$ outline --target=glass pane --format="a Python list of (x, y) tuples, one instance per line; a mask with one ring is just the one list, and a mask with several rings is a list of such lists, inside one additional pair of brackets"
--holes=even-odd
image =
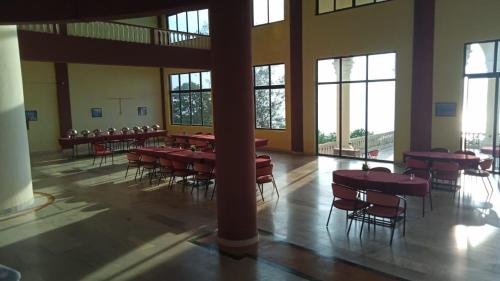
[(318, 137), (318, 153), (324, 155), (337, 155), (339, 154), (337, 138), (338, 132), (338, 98), (339, 84), (331, 84), (329, 85), (318, 85)]
[(255, 86), (268, 86), (269, 84), (269, 67), (267, 66), (260, 66), (254, 68), (255, 74)]
[(318, 0), (318, 12), (319, 14), (333, 11), (334, 9), (334, 0)]
[(179, 13), (177, 16), (177, 30), (183, 32), (187, 32), (187, 21), (186, 14), (184, 11), (183, 13)]
[(171, 30), (177, 30), (177, 20), (176, 15), (173, 15), (168, 17), (168, 29)]
[(176, 91), (179, 90), (179, 76), (177, 75), (170, 75), (170, 88), (172, 91)]
[(210, 92), (205, 92), (203, 93), (202, 94), (202, 100), (203, 120), (203, 125), (209, 126), (212, 125), (212, 96)]
[(188, 21), (188, 32), (197, 34), (198, 32), (198, 12), (196, 11), (190, 11), (187, 13)]
[(269, 0), (269, 22), (275, 22), (284, 20), (284, 0)]
[(268, 23), (268, 11), (267, 0), (253, 0), (253, 5), (254, 25), (259, 25)]
[[(495, 170), (496, 172), (500, 171), (500, 113), (499, 115), (497, 111), (497, 133), (495, 149), (496, 150), (495, 153), (496, 157), (495, 158)], [(497, 85), (499, 89), (499, 94), (500, 92), (500, 82), (499, 85)], [(500, 98), (499, 100), (498, 98), (499, 106), (500, 104)], [(499, 107), (497, 108), (500, 108), (500, 106)]]
[(356, 0), (355, 3), (356, 6), (366, 5), (367, 4), (374, 3), (374, 0)]
[(185, 125), (189, 125), (191, 124), (190, 109), (190, 94), (188, 93), (182, 93), (180, 94), (181, 112), (181, 124)]
[(172, 123), (175, 124), (180, 124), (181, 122), (181, 112), (180, 107), (181, 103), (180, 102), (180, 98), (178, 93), (173, 93), (171, 96)]
[(200, 89), (201, 86), (200, 81), (200, 73), (192, 73), (190, 74), (191, 82), (191, 90), (195, 90)]
[(273, 129), (286, 129), (286, 122), (285, 115), (286, 117), (285, 94), (285, 89), (273, 89), (271, 92), (271, 123)]
[(199, 11), (199, 32), (200, 34), (209, 35), (209, 13), (208, 9), (204, 9)]
[(255, 93), (255, 102), (256, 128), (270, 128), (270, 107), (269, 94), (270, 96), (269, 90), (256, 90)]
[(181, 90), (189, 90), (189, 74), (181, 74), (180, 77)]
[(360, 56), (356, 57), (342, 58), (342, 81), (355, 81), (366, 80), (366, 56)]
[(368, 80), (387, 79), (395, 79), (396, 73), (396, 53), (387, 53), (389, 54), (370, 55), (368, 58)]
[(205, 89), (211, 89), (211, 73), (209, 72), (202, 72), (202, 78), (201, 76), (202, 82), (202, 88)]
[(335, 0), (336, 2), (336, 10), (338, 10), (352, 7), (352, 0)]
[(494, 60), (494, 54), (495, 42), (489, 42), (487, 43), (478, 43), (470, 44), (466, 45), (466, 65), (465, 70), (466, 74), (488, 73), (493, 72)]
[(202, 125), (202, 106), (201, 93), (199, 92), (193, 92), (195, 93), (191, 93), (191, 109), (192, 115), (191, 113), (192, 119), (192, 125)]
[(269, 68), (271, 68), (271, 85), (284, 85), (285, 83), (285, 65), (283, 64), (279, 64), (281, 65), (273, 65)]
[(465, 141), (464, 146), (465, 150), (470, 150), (474, 152), (482, 158), (486, 158), (491, 157), (493, 150), (494, 107), (495, 85), (495, 78), (479, 78), (475, 79), (466, 79), (464, 87), (464, 108), (462, 124), (462, 130)]
[(342, 156), (354, 157), (359, 158), (364, 157), (365, 151), (365, 133), (366, 128), (365, 124), (366, 108), (366, 83), (346, 83), (342, 85), (342, 132), (341, 136), (342, 140)]
[(339, 72), (340, 66), (339, 62), (341, 62), (337, 59), (328, 59), (326, 60), (319, 60), (318, 63), (318, 82), (320, 83), (331, 82), (338, 82), (339, 80)]
[(394, 161), (394, 133), (395, 111), (395, 81), (389, 81), (387, 82), (373, 82), (368, 84), (368, 158), (391, 161)]

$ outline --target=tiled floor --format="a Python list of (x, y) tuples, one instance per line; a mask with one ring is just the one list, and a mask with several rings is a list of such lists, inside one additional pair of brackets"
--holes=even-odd
[[(390, 279), (394, 277), (413, 280), (500, 280), (499, 186), (495, 177), (495, 194), (488, 203), (481, 182), (466, 178), (462, 196), (453, 200), (451, 193), (440, 191), (433, 192), (434, 210), (421, 217), (421, 199), (409, 197), (409, 214), (406, 238), (397, 231), (392, 247), (389, 246), (389, 231), (380, 227), (375, 231), (365, 232), (359, 240), (359, 224), (354, 223), (350, 236), (346, 237), (344, 212), (334, 211), (329, 229), (325, 225), (332, 198), (330, 186), (332, 170), (343, 168), (361, 168), (361, 162), (323, 157), (302, 156), (274, 153), (275, 174), (280, 192), (280, 198), (273, 194), (271, 185), (265, 187), (266, 202), (258, 201), (258, 221), (262, 241), (258, 250), (239, 258), (232, 257), (204, 245), (203, 238), (212, 236), (216, 228), (216, 202), (204, 198), (204, 192), (183, 192), (180, 186), (171, 191), (164, 187), (150, 186), (146, 181), (134, 184), (133, 175), (124, 180), (126, 165), (124, 156), (117, 157), (115, 164), (98, 168), (91, 166), (91, 160), (84, 158), (73, 160), (60, 155), (32, 156), (34, 186), (36, 191), (53, 194), (56, 199), (54, 203), (35, 213), (0, 222), (0, 263), (18, 269), (23, 275), (23, 280), (298, 280), (330, 279), (333, 275), (342, 281), (342, 273), (351, 272), (350, 280)], [(311, 269), (317, 261), (318, 273)]]

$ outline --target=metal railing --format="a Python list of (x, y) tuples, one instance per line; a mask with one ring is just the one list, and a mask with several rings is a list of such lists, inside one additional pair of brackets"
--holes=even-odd
[[(387, 132), (387, 133), (371, 135), (368, 136), (368, 151), (377, 150), (382, 150), (394, 146), (394, 132)], [(339, 155), (338, 151), (339, 149), (337, 141), (332, 142), (328, 142), (323, 144), (318, 144), (318, 153), (325, 155)], [(365, 147), (365, 137), (351, 138), (349, 141), (352, 147), (352, 150), (359, 151), (364, 151)]]
[(61, 25), (57, 24), (36, 24), (20, 25), (17, 27), (21, 30), (72, 36), (134, 43), (155, 45), (160, 46), (168, 46), (201, 49), (210, 49), (210, 37), (205, 35), (174, 31), (152, 27), (142, 26), (124, 23), (105, 21), (97, 21), (95, 22), (69, 23), (65, 26), (66, 34), (63, 34)]

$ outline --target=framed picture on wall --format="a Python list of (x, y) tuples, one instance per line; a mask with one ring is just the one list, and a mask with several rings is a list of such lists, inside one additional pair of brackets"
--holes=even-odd
[(91, 117), (94, 118), (101, 118), (102, 116), (102, 108), (91, 108)]
[(38, 117), (37, 112), (36, 110), (26, 110), (25, 113), (26, 117), (26, 121), (38, 121)]
[(457, 105), (456, 103), (452, 103), (443, 102), (439, 103), (435, 103), (435, 116), (442, 117), (456, 117)]
[(147, 107), (143, 106), (145, 107), (138, 107), (138, 116), (146, 116), (147, 114)]

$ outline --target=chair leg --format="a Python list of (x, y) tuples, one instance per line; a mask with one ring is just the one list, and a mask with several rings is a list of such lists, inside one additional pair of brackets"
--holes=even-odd
[(142, 181), (144, 171), (144, 167), (143, 166), (140, 174), (140, 178), (139, 181)]
[(127, 177), (130, 165), (129, 163), (127, 166), (125, 178)]
[(491, 188), (491, 195), (493, 195), (494, 191), (494, 189), (489, 177), (488, 175), (487, 180)]
[(335, 202), (333, 200), (332, 202), (329, 214), (326, 225), (326, 227), (328, 227), (330, 218), (331, 217), (331, 213), (333, 209), (334, 205), (333, 203)]
[(362, 237), (362, 233), (365, 220), (365, 212), (363, 212), (362, 223), (359, 236), (360, 238)]
[(487, 193), (488, 198), (490, 194), (485, 181), (483, 177), (481, 177), (483, 184), (484, 187)]
[(432, 199), (432, 193), (430, 188), (429, 190), (429, 197), (430, 209), (432, 212), (433, 208)]
[(101, 155), (101, 159), (99, 167), (101, 167), (104, 159), (105, 159), (105, 157), (103, 158)]
[(140, 166), (137, 166), (137, 168), (135, 174), (134, 181), (137, 181), (137, 177), (139, 174), (140, 170)]
[(391, 226), (392, 229), (391, 232), (390, 244), (392, 247), (392, 243), (395, 229), (396, 223), (396, 219), (394, 219)]
[(422, 197), (422, 217), (425, 217), (425, 197), (426, 196)]
[(348, 237), (350, 232), (350, 231), (352, 224), (352, 223), (354, 219), (354, 213), (349, 223), (347, 234)]
[(263, 191), (263, 184), (258, 185), (260, 186), (259, 191), (260, 189), (261, 197), (262, 197), (262, 201), (266, 201), (264, 200)]
[(276, 183), (275, 184), (274, 175), (272, 181), (272, 182), (277, 194), (277, 195), (279, 199), (279, 194)]
[(216, 189), (216, 185), (217, 183), (215, 180), (214, 185), (214, 186), (211, 197), (211, 200), (213, 200)]
[(405, 236), (406, 228), (406, 209), (404, 210), (403, 223), (403, 236)]
[(95, 164), (96, 155), (94, 153), (93, 161), (92, 165), (96, 165)]

